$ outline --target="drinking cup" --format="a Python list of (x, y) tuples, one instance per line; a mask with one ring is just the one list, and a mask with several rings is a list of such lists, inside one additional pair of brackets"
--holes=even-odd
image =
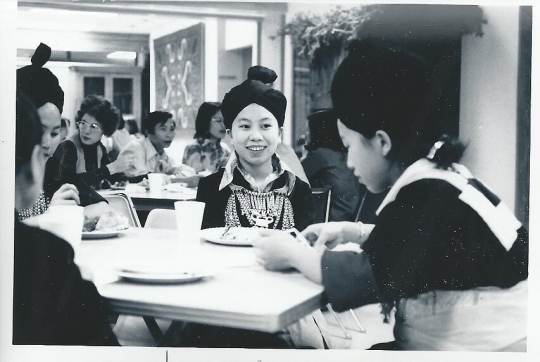
[(39, 218), (38, 222), (41, 229), (46, 230), (69, 242), (75, 251), (75, 252), (79, 249), (81, 242), (82, 231), (84, 223), (84, 207), (73, 205), (53, 205), (42, 215)]
[(177, 201), (174, 203), (176, 216), (178, 232), (182, 240), (193, 242), (197, 242), (199, 239), (199, 232), (201, 228), (205, 205), (205, 203), (196, 201)]
[(153, 193), (160, 193), (162, 190), (164, 182), (165, 175), (162, 173), (150, 173), (149, 172), (148, 177), (150, 192)]

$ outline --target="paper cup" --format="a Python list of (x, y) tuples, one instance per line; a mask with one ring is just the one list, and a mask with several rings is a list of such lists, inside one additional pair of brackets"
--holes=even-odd
[(78, 250), (81, 242), (82, 230), (84, 223), (84, 207), (73, 205), (52, 205), (39, 219), (39, 227), (44, 230), (46, 230), (69, 242), (75, 251)]
[(175, 208), (178, 232), (182, 240), (194, 242), (199, 241), (199, 232), (201, 228), (205, 205), (205, 203), (196, 201), (176, 201), (174, 204)]
[(153, 193), (160, 193), (162, 190), (164, 182), (164, 177), (166, 176), (162, 173), (150, 173), (149, 172), (148, 177), (150, 192)]

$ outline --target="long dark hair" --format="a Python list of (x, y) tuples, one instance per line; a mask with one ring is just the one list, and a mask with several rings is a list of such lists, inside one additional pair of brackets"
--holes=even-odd
[(221, 103), (217, 102), (205, 102), (199, 107), (195, 122), (195, 129), (196, 131), (194, 137), (196, 139), (202, 138), (203, 139), (212, 138), (209, 132), (210, 128), (211, 119), (213, 115), (221, 109)]
[(444, 134), (434, 126), (435, 122), (429, 122), (434, 99), (429, 97), (435, 85), (432, 79), (432, 73), (424, 60), (417, 55), (403, 50), (382, 46), (372, 39), (351, 41), (348, 55), (338, 68), (334, 77), (331, 90), (333, 105), (339, 119), (344, 125), (368, 138), (372, 138), (378, 130), (386, 131), (392, 141), (392, 150), (388, 157), (401, 164), (407, 166), (428, 155), (437, 142), (436, 154), (431, 159), (441, 167), (446, 167), (460, 159), (465, 148), (458, 140)]

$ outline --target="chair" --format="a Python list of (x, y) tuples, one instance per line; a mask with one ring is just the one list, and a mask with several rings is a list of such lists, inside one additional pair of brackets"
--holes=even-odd
[(176, 214), (175, 210), (161, 209), (154, 209), (149, 212), (144, 228), (145, 227), (161, 229), (177, 229)]
[[(327, 186), (322, 188), (312, 188), (312, 196), (314, 207), (314, 223), (324, 223), (329, 221), (331, 197), (332, 197), (331, 187)], [(345, 336), (346, 339), (353, 339), (348, 332), (340, 319), (333, 309), (329, 302), (326, 306), (328, 310), (336, 320)], [(366, 332), (354, 311), (350, 308), (350, 312), (359, 328), (358, 332), (364, 333)], [(360, 203), (360, 209), (364, 200), (363, 198)]]
[(141, 225), (137, 214), (131, 199), (129, 196), (124, 193), (116, 193), (112, 194), (102, 195), (107, 201), (112, 209), (127, 217), (129, 221), (130, 226), (135, 227), (141, 227)]
[(312, 197), (314, 209), (314, 223), (321, 223), (328, 222), (329, 218), (331, 198), (332, 193), (331, 191), (331, 187), (328, 186), (320, 188), (312, 188)]

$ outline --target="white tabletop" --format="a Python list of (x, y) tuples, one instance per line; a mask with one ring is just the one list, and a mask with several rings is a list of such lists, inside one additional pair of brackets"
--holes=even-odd
[[(77, 262), (83, 269), (93, 271), (99, 292), (110, 304), (113, 310), (119, 313), (155, 317), (272, 332), (278, 331), (320, 307), (323, 288), (296, 272), (268, 272), (257, 264), (251, 247), (236, 247), (215, 245), (206, 242), (182, 240), (176, 230), (165, 230), (133, 228), (116, 238), (97, 240), (83, 240), (80, 250), (77, 254)], [(120, 280), (111, 282), (116, 267), (136, 261), (161, 265), (169, 263), (195, 266), (211, 271), (211, 275), (200, 281), (188, 284), (168, 285), (130, 283)]]
[(159, 208), (174, 209), (174, 201), (191, 200), (195, 200), (197, 192), (197, 189), (185, 188), (184, 192), (175, 192), (163, 190), (159, 192), (152, 192), (148, 191), (142, 192), (127, 192), (124, 190), (100, 190), (97, 192), (103, 195), (118, 193), (124, 193), (131, 198), (136, 210), (143, 211), (149, 211), (155, 208)]

